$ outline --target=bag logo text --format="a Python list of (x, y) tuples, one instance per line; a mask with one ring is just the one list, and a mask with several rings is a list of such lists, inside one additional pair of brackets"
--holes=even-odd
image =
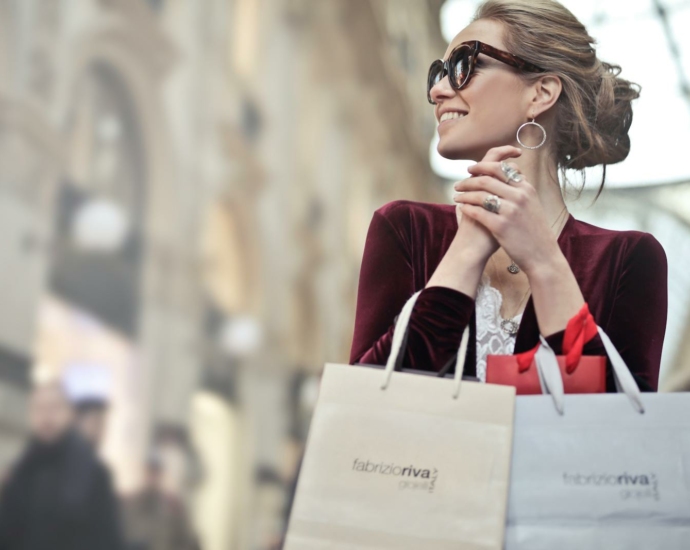
[(414, 465), (404, 466), (393, 463), (378, 462), (367, 460), (362, 460), (355, 458), (353, 463), (352, 470), (361, 473), (374, 474), (404, 478), (399, 481), (398, 489), (426, 490), (430, 493), (434, 492), (435, 487), (439, 472), (435, 467), (429, 468), (417, 467)]

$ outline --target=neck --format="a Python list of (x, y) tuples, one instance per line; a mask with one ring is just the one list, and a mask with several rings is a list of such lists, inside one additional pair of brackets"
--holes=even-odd
[[(522, 157), (510, 160), (516, 163), (528, 182), (534, 186), (549, 223), (554, 223), (565, 206), (559, 183), (557, 165), (549, 156), (546, 151), (524, 149)], [(561, 227), (555, 226), (553, 230), (558, 231)]]

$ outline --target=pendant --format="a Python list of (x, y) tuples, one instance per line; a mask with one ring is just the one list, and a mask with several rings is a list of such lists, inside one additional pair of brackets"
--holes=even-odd
[(512, 274), (516, 274), (520, 272), (520, 268), (516, 265), (514, 261), (513, 261), (510, 266), (507, 267), (507, 270)]
[(513, 320), (509, 319), (503, 319), (500, 324), (502, 330), (503, 330), (511, 336), (515, 336), (517, 334), (519, 327), (518, 323)]

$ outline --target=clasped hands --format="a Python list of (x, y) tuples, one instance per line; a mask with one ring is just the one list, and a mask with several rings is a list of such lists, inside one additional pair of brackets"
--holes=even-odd
[[(548, 263), (560, 253), (556, 237), (551, 228), (534, 185), (523, 176), (521, 181), (508, 180), (501, 166), (501, 161), (507, 161), (507, 165), (519, 171), (518, 165), (506, 160), (522, 156), (522, 150), (512, 146), (491, 148), (482, 160), (468, 169), (470, 177), (455, 184), (454, 188), (457, 192), (453, 200), (458, 206), (459, 233), (466, 227), (467, 236), (484, 248), (483, 252), (487, 260), (500, 246), (519, 267), (529, 276), (531, 272)], [(489, 211), (483, 206), (487, 197), (496, 195), (500, 201), (500, 208), (498, 212)], [(464, 216), (477, 223), (471, 224), (461, 222)], [(477, 232), (482, 230), (485, 234), (478, 238)]]

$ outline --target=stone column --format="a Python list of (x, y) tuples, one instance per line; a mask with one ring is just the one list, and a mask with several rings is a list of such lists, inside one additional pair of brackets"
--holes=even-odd
[(0, 322), (0, 471), (11, 460), (24, 433), (26, 393), (29, 387), (35, 332), (39, 303), (45, 289), (50, 247), (52, 214), (50, 206), (60, 167), (60, 154), (56, 136), (40, 113), (16, 99), (0, 94), (0, 266), (0, 300), (3, 310)]
[(36, 1), (18, 2), (14, 11), (6, 10), (7, 5), (0, 5), (3, 34), (0, 38), (0, 180), (0, 301), (3, 310), (0, 316), (0, 473), (17, 454), (25, 434), (25, 408), (30, 379), (38, 305), (45, 288), (47, 267), (49, 260), (52, 221), (51, 208), (55, 186), (62, 166), (62, 154), (59, 137), (49, 120), (47, 105), (52, 92), (54, 72), (52, 50), (57, 21), (57, 3)]

